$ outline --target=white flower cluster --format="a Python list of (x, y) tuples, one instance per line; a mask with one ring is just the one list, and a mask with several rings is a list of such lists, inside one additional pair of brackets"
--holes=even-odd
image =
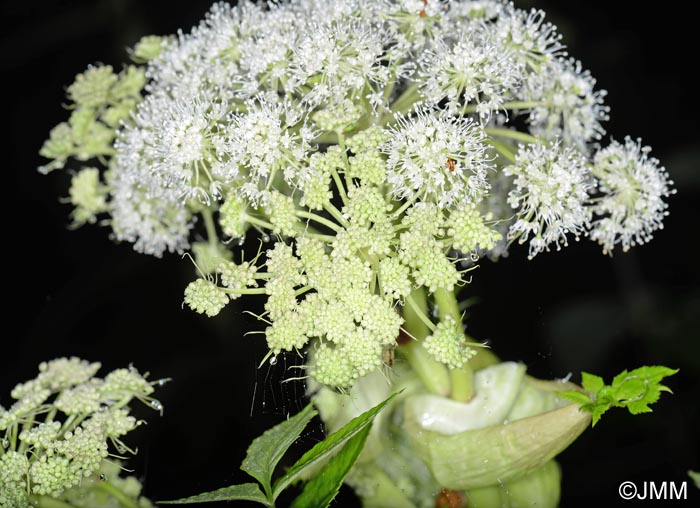
[[(103, 379), (94, 377), (101, 365), (74, 358), (61, 358), (39, 365), (40, 374), (34, 379), (16, 386), (10, 395), (17, 401), (6, 410), (0, 405), (0, 506), (8, 508), (26, 508), (32, 505), (30, 496), (49, 496), (60, 500), (65, 495), (78, 495), (70, 490), (89, 483), (88, 478), (102, 474), (107, 457), (116, 456), (109, 449), (109, 443), (114, 444), (119, 455), (131, 450), (120, 440), (123, 436), (138, 426), (140, 422), (130, 415), (128, 405), (131, 400), (137, 399), (156, 409), (161, 409), (160, 403), (151, 397), (154, 386), (133, 368), (114, 370)], [(89, 488), (84, 488), (81, 497), (90, 497)], [(136, 493), (136, 500), (140, 491), (132, 486), (130, 490)]]
[[(145, 37), (132, 53), (143, 68), (130, 67), (117, 76), (110, 68), (90, 68), (69, 90), (77, 108), (68, 122), (55, 128), (41, 153), (54, 160), (47, 168), (61, 167), (67, 159), (108, 158), (108, 169), (102, 181), (93, 168), (84, 169), (70, 190), (76, 223), (92, 222), (106, 212), (117, 239), (133, 242), (137, 250), (156, 255), (188, 250), (192, 234), (206, 233), (207, 241), (192, 246), (203, 276), (186, 288), (185, 302), (197, 312), (212, 316), (243, 294), (266, 294), (267, 341), (273, 354), (311, 344), (310, 373), (323, 383), (343, 388), (381, 364), (384, 352), (392, 349), (413, 290), (450, 291), (465, 281), (460, 267), (484, 253), (492, 258), (504, 255), (512, 242), (528, 243), (530, 257), (588, 235), (607, 251), (643, 243), (661, 226), (673, 182), (638, 140), (599, 147), (608, 110), (592, 76), (564, 52), (560, 34), (539, 10), (524, 11), (503, 0), (301, 0), (261, 3), (243, 1), (234, 6), (218, 2), (194, 30), (167, 38)], [(435, 359), (454, 369), (474, 354), (459, 327), (440, 317), (422, 316), (431, 333), (425, 348)], [(225, 247), (238, 247), (252, 228), (275, 245), (251, 262), (236, 264)]]

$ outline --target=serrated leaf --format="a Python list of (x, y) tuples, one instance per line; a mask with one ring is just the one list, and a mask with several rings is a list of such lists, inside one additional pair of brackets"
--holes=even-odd
[(260, 489), (259, 485), (255, 483), (246, 483), (244, 484), (234, 485), (226, 487), (209, 492), (176, 500), (162, 501), (157, 502), (160, 504), (190, 504), (223, 501), (252, 501), (260, 503), (266, 506), (273, 506)]
[(626, 380), (629, 375), (628, 371), (625, 369), (614, 377), (612, 382), (610, 386), (614, 388), (618, 387), (619, 386)]
[(268, 496), (272, 493), (271, 479), (277, 465), (284, 454), (297, 439), (309, 422), (317, 413), (310, 403), (301, 412), (266, 431), (252, 442), (247, 451), (246, 457), (241, 465), (241, 469), (259, 481)]
[(567, 390), (569, 391), (558, 392), (559, 396), (572, 401), (575, 403), (582, 405), (588, 404), (592, 403), (590, 397), (586, 394), (577, 390)]
[(585, 372), (582, 372), (582, 387), (589, 392), (596, 393), (604, 387), (605, 385), (604, 381), (602, 377)]
[(276, 499), (283, 490), (298, 479), (307, 469), (313, 467), (323, 460), (325, 460), (341, 446), (342, 446), (369, 425), (374, 419), (397, 394), (392, 394), (389, 398), (353, 419), (340, 429), (315, 445), (312, 449), (307, 452), (289, 469), (285, 475), (276, 481), (273, 490), (272, 498)]
[(648, 380), (655, 383), (660, 382), (663, 378), (668, 377), (677, 373), (679, 369), (673, 369), (663, 366), (646, 366), (634, 370), (628, 373), (630, 376), (634, 375)]
[(615, 393), (614, 398), (619, 401), (633, 400), (644, 396), (649, 388), (646, 380), (636, 377), (632, 377), (628, 376), (624, 381), (614, 387), (615, 389)]
[(648, 405), (647, 401), (634, 401), (636, 402), (631, 402), (626, 405), (629, 412), (634, 415), (643, 413), (652, 412), (652, 409)]
[(318, 475), (308, 482), (301, 493), (292, 503), (292, 508), (326, 508), (337, 494), (346, 476), (362, 450), (371, 428), (371, 424), (366, 426), (346, 442), (339, 452), (331, 458)]
[[(582, 383), (585, 388), (593, 393), (592, 402), (581, 406), (585, 410), (592, 413), (592, 423), (593, 427), (599, 421), (601, 416), (611, 407), (626, 407), (631, 414), (638, 414), (652, 411), (649, 405), (658, 401), (662, 391), (671, 392), (669, 388), (659, 383), (663, 378), (675, 374), (679, 370), (661, 366), (646, 366), (630, 371), (624, 370), (613, 378), (611, 385), (605, 385), (603, 379), (597, 376), (582, 372)], [(564, 397), (576, 402), (578, 397), (560, 394)]]
[(592, 428), (596, 425), (604, 413), (608, 410), (610, 406), (606, 404), (594, 404), (589, 407), (584, 406), (582, 407), (592, 413)]

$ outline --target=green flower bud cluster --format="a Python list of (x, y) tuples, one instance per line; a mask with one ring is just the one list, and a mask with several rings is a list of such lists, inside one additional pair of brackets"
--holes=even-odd
[(85, 167), (72, 177), (69, 191), (70, 201), (75, 208), (72, 214), (74, 225), (78, 226), (87, 223), (92, 223), (96, 222), (98, 214), (108, 211), (107, 200), (108, 188), (100, 180), (99, 169), (91, 167)]
[(118, 500), (120, 496), (142, 506), (151, 506), (147, 499), (140, 500), (140, 484), (133, 478), (119, 478), (119, 467), (107, 460), (115, 456), (109, 444), (116, 446), (116, 453), (120, 455), (131, 451), (121, 438), (142, 423), (130, 414), (128, 403), (136, 399), (156, 409), (162, 409), (160, 402), (153, 398), (154, 385), (133, 368), (114, 370), (104, 378), (94, 377), (101, 365), (74, 358), (58, 359), (40, 364), (38, 376), (34, 379), (17, 385), (11, 393), (14, 403), (7, 410), (0, 405), (0, 505), (4, 508), (25, 508), (36, 505), (41, 506), (43, 496), (66, 501), (81, 498), (84, 502), (74, 506), (85, 506), (89, 499), (103, 499), (106, 506), (119, 506)]
[(446, 316), (437, 326), (435, 330), (432, 334), (425, 338), (423, 345), (428, 352), (439, 362), (445, 364), (453, 369), (458, 369), (462, 367), (467, 360), (476, 354), (476, 350), (468, 346), (466, 338), (461, 328), (461, 323), (456, 322), (451, 316)]
[[(279, 240), (266, 252), (263, 263), (222, 261), (214, 272), (201, 267), (202, 252), (213, 252), (210, 243), (195, 244), (194, 250), (203, 277), (189, 284), (185, 291), (185, 303), (196, 312), (210, 316), (217, 315), (229, 301), (246, 294), (265, 294), (267, 298), (263, 319), (269, 323), (265, 332), (271, 355), (298, 350), (310, 343), (314, 352), (308, 373), (321, 383), (343, 389), (350, 387), (355, 380), (382, 366), (386, 351), (394, 350), (403, 320), (401, 310), (413, 290), (424, 286), (428, 291), (449, 290), (463, 283), (462, 272), (456, 267), (460, 257), (449, 257), (455, 249), (475, 255), (478, 249), (491, 249), (501, 237), (473, 205), (465, 204), (449, 210), (429, 202), (420, 202), (399, 210), (386, 191), (385, 155), (378, 148), (389, 135), (378, 127), (371, 127), (348, 139), (346, 149), (334, 145), (322, 154), (315, 154), (300, 187), (304, 193), (299, 202), (313, 202), (314, 207), (304, 208), (294, 197), (275, 190), (269, 190), (264, 208), (253, 208), (231, 193), (219, 210), (219, 222), (226, 237), (244, 235), (246, 223), (260, 228), (264, 235), (275, 234)], [(452, 369), (460, 368), (474, 353), (455, 317), (447, 317), (431, 327), (436, 329), (425, 341), (425, 348), (434, 359)], [(331, 182), (342, 188), (342, 207), (338, 210), (327, 198), (334, 194)]]
[(68, 121), (59, 124), (51, 131), (49, 140), (46, 140), (39, 154), (53, 161), (42, 168), (46, 172), (63, 167), (69, 158), (85, 161), (95, 157), (110, 156), (114, 154), (113, 143), (116, 137), (116, 132), (121, 123), (128, 120), (129, 116), (141, 99), (141, 92), (146, 82), (144, 69), (134, 66), (127, 66), (119, 74), (115, 74), (112, 66), (93, 66), (76, 77), (76, 81), (68, 88), (68, 96), (72, 103), (73, 110)]
[(145, 63), (158, 57), (171, 41), (171, 37), (164, 37), (151, 35), (142, 37), (132, 50), (132, 59), (138, 63)]

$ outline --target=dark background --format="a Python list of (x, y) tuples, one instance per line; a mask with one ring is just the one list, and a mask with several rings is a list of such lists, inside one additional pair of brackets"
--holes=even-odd
[[(183, 287), (193, 276), (192, 264), (172, 254), (161, 260), (136, 254), (129, 245), (114, 245), (103, 228), (93, 226), (70, 232), (67, 227), (70, 208), (57, 200), (67, 194), (69, 172), (40, 176), (35, 169), (42, 163), (37, 153), (50, 129), (69, 115), (62, 106), (66, 87), (88, 64), (101, 62), (118, 67), (127, 60), (125, 49), (145, 34), (167, 34), (193, 26), (210, 6), (208, 1), (108, 0), (38, 2), (30, 1), (1, 3), (0, 61), (5, 133), (2, 138), (6, 180), (3, 217), (5, 271), (2, 346), (0, 350), (0, 401), (7, 407), (13, 384), (34, 377), (39, 361), (72, 354), (103, 363), (105, 370), (132, 364), (153, 378), (172, 377), (174, 381), (158, 391), (165, 408), (163, 419), (144, 409), (150, 423), (130, 440), (139, 446), (139, 456), (130, 463), (145, 480), (146, 493), (154, 499), (170, 499), (245, 480), (237, 468), (251, 439), (304, 404), (301, 384), (280, 384), (286, 363), (299, 363), (294, 357), (272, 369), (256, 369), (265, 352), (264, 340), (244, 332), (262, 329), (260, 324), (242, 312), (240, 299), (214, 320), (181, 309)], [(611, 412), (596, 429), (588, 430), (559, 459), (564, 471), (562, 506), (623, 505), (616, 492), (621, 481), (684, 481), (687, 469), (700, 469), (700, 298), (696, 242), (700, 185), (696, 80), (688, 75), (698, 59), (694, 17), (670, 3), (646, 8), (634, 1), (547, 1), (536, 2), (560, 28), (571, 54), (580, 59), (609, 93), (606, 102), (613, 108), (607, 133), (620, 140), (626, 135), (641, 136), (668, 169), (679, 191), (670, 201), (670, 215), (652, 243), (608, 258), (591, 242), (576, 243), (561, 253), (542, 254), (529, 263), (523, 248), (495, 265), (484, 262), (463, 294), (480, 300), (470, 311), (469, 332), (486, 341), (505, 359), (525, 361), (531, 374), (550, 379), (586, 370), (610, 377), (625, 368), (658, 363), (682, 369), (668, 384), (675, 393), (654, 406), (654, 414), (634, 417), (622, 411)], [(299, 446), (309, 446), (321, 435), (318, 421)], [(343, 489), (337, 506), (357, 506), (350, 492)], [(689, 483), (690, 498), (700, 498)]]

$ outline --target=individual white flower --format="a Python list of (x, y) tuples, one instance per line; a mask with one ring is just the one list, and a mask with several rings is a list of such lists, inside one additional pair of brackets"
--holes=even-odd
[(600, 139), (605, 132), (600, 122), (607, 120), (609, 108), (604, 105), (605, 90), (595, 90), (595, 80), (588, 71), (583, 70), (580, 62), (572, 59), (556, 59), (541, 67), (541, 71), (529, 73), (521, 92), (521, 100), (541, 103), (529, 110), (528, 122), (532, 133), (550, 141), (561, 138), (564, 144), (572, 146), (583, 152), (588, 152), (588, 143)]
[[(281, 88), (291, 90), (297, 83), (293, 75), (290, 71), (290, 62), (299, 38), (304, 32), (303, 27), (306, 22), (303, 17), (294, 11), (289, 4), (272, 4), (269, 11), (263, 14), (256, 14), (263, 19), (253, 21), (238, 42), (237, 50), (240, 54), (240, 67), (247, 75), (248, 86), (243, 88), (253, 91), (262, 90), (265, 86), (274, 89)], [(248, 10), (261, 10), (260, 5), (253, 7), (248, 7)]]
[[(124, 127), (116, 144), (115, 171), (127, 173), (129, 178), (147, 191), (149, 195), (156, 197), (173, 189), (178, 192), (182, 200), (195, 198), (207, 203), (212, 199), (219, 199), (221, 195), (221, 185), (230, 183), (237, 175), (236, 166), (222, 163), (226, 161), (222, 148), (223, 139), (221, 133), (227, 123), (228, 110), (227, 103), (214, 96), (214, 90), (206, 95), (202, 94), (189, 97), (172, 97), (166, 93), (158, 93), (148, 96), (138, 107), (132, 123)], [(219, 163), (216, 167), (216, 176), (211, 170), (214, 163)]]
[(446, 12), (451, 22), (463, 24), (473, 20), (493, 21), (510, 5), (501, 0), (463, 0), (458, 2), (451, 2), (449, 8)]
[(550, 62), (557, 56), (563, 54), (564, 47), (561, 42), (561, 36), (557, 31), (557, 26), (545, 21), (545, 14), (542, 10), (532, 9), (528, 11), (515, 8), (511, 3), (504, 5), (494, 24), (493, 30), (497, 32), (501, 40), (505, 41), (514, 53), (514, 57), (528, 64), (537, 71), (542, 63)]
[(503, 170), (506, 175), (514, 176), (513, 188), (510, 192), (508, 198), (510, 206), (516, 210), (517, 220), (510, 228), (509, 237), (523, 243), (529, 240), (529, 258), (555, 245), (558, 251), (562, 245), (567, 245), (567, 233), (577, 237), (586, 230), (590, 217), (590, 212), (586, 205), (593, 182), (585, 157), (571, 147), (562, 147), (559, 143), (547, 144), (538, 143), (522, 146), (516, 156), (516, 162)]
[(663, 228), (662, 219), (668, 214), (666, 210), (668, 206), (664, 200), (676, 191), (671, 188), (673, 184), (664, 168), (660, 167), (657, 159), (649, 156), (650, 147), (642, 145), (640, 139), (634, 140), (627, 136), (624, 145), (614, 140), (609, 146), (595, 153), (593, 173), (598, 181), (599, 196), (594, 198), (592, 207), (595, 218), (590, 235), (592, 239), (601, 244), (605, 253), (610, 252), (617, 244), (621, 244), (624, 252), (633, 246), (650, 241), (655, 230)]
[(269, 198), (268, 193), (276, 179), (294, 185), (302, 169), (305, 165), (310, 147), (310, 142), (314, 135), (313, 131), (306, 126), (297, 109), (287, 102), (272, 102), (261, 96), (247, 103), (248, 112), (233, 117), (232, 123), (228, 128), (224, 149), (229, 156), (232, 164), (240, 174), (240, 183), (234, 187), (237, 193), (255, 206), (266, 204)]
[(390, 75), (385, 57), (385, 47), (389, 45), (391, 35), (386, 30), (375, 27), (370, 21), (348, 17), (341, 21), (324, 25), (316, 26), (305, 34), (296, 47), (292, 65), (299, 86), (310, 87), (302, 97), (302, 101), (314, 107), (324, 103), (337, 103), (346, 98), (355, 99), (366, 89), (383, 88), (388, 82)]
[(437, 0), (399, 0), (397, 3), (399, 4), (401, 9), (406, 12), (411, 14), (418, 15), (421, 17), (430, 17), (435, 15), (442, 11), (442, 4)]
[(132, 242), (136, 251), (160, 257), (165, 252), (183, 252), (189, 245), (188, 235), (192, 225), (190, 214), (177, 191), (170, 189), (161, 189), (157, 198), (151, 196), (126, 172), (113, 171), (108, 174), (108, 182), (111, 188), (110, 210), (112, 215), (111, 224), (116, 240)]
[(514, 90), (518, 88), (524, 77), (525, 71), (524, 65), (513, 57), (513, 53), (492, 28), (482, 23), (472, 23), (464, 31), (457, 35), (457, 40), (436, 40), (433, 47), (423, 52), (419, 60), (419, 75), (422, 82), (422, 93), (431, 104), (438, 104), (447, 99), (446, 106), (450, 111), (459, 112), (463, 106), (472, 103), (482, 118), (489, 118), (492, 112), (499, 110), (505, 101), (511, 98)]
[(218, 89), (222, 97), (231, 98), (243, 89), (244, 73), (240, 68), (240, 44), (257, 31), (265, 29), (265, 17), (263, 8), (248, 1), (241, 1), (236, 7), (223, 2), (215, 3), (200, 24), (192, 29), (191, 33), (178, 32), (177, 37), (165, 42), (163, 47), (157, 57), (149, 61), (147, 75), (152, 81), (146, 88), (153, 93), (165, 90), (175, 96), (191, 96), (214, 87)]
[(440, 115), (439, 111), (422, 109), (410, 116), (397, 115), (397, 125), (390, 130), (390, 137), (382, 146), (383, 152), (388, 155), (387, 166), (387, 180), (395, 197), (402, 199), (430, 201), (445, 209), (458, 202), (478, 202), (488, 190), (487, 173), (491, 162), (487, 155), (484, 130), (468, 118), (445, 117)]

